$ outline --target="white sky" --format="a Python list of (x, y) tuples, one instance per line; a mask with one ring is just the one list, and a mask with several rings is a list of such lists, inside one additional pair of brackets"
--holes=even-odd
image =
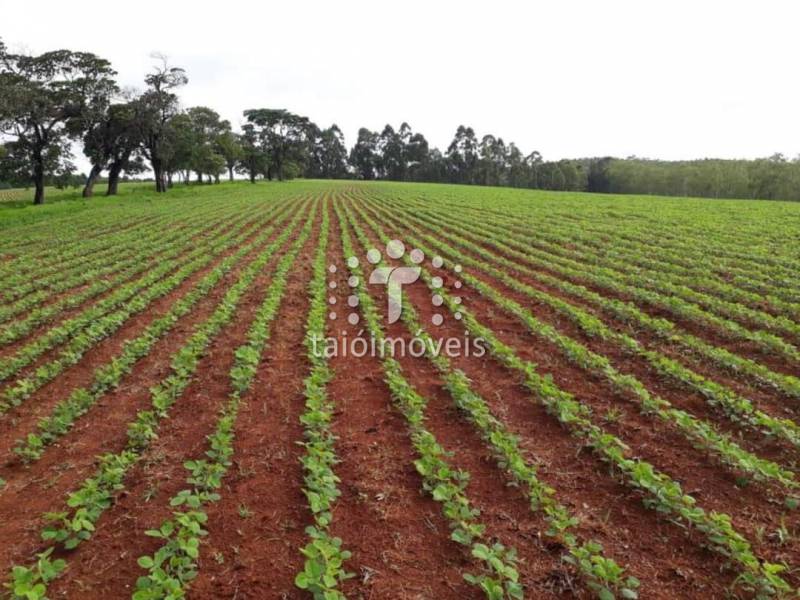
[(169, 56), (173, 65), (186, 67), (191, 82), (181, 93), (184, 105), (209, 105), (238, 126), (243, 108), (263, 107), (285, 108), (310, 117), (322, 127), (337, 122), (351, 146), (361, 125), (380, 130), (388, 122), (397, 127), (404, 120), (444, 151), (459, 124), (471, 125), (479, 136), (489, 132), (515, 142), (526, 153), (538, 149), (546, 159), (595, 155), (642, 156), (675, 159), (706, 157), (756, 157), (781, 152), (793, 157), (800, 153), (800, 87), (797, 26), (800, 21), (800, 3), (789, 1), (689, 1), (551, 0), (460, 2), (437, 0), (395, 2), (332, 0), (189, 2), (139, 0), (131, 5), (106, 1), (0, 0), (0, 34), (12, 49), (25, 48), (36, 53), (61, 47), (91, 51), (112, 61), (122, 84), (139, 86), (156, 50)]

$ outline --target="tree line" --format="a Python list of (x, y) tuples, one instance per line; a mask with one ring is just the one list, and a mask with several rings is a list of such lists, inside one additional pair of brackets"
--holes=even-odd
[[(323, 129), (308, 118), (283, 109), (260, 108), (244, 110), (240, 132), (211, 108), (203, 106), (181, 108), (177, 91), (188, 83), (187, 73), (161, 56), (153, 70), (144, 76), (142, 91), (121, 90), (109, 61), (90, 53), (59, 50), (35, 56), (11, 53), (0, 39), (0, 186), (33, 186), (35, 204), (44, 203), (45, 185), (83, 184), (83, 197), (92, 197), (97, 182), (105, 181), (107, 195), (116, 195), (121, 178), (150, 173), (158, 192), (165, 192), (177, 182), (219, 183), (221, 176), (233, 180), (238, 173), (255, 183), (258, 179), (283, 180), (297, 177), (458, 183), (567, 191), (800, 200), (800, 159), (790, 160), (779, 154), (761, 160), (725, 160), (669, 161), (603, 157), (546, 161), (539, 152), (524, 153), (519, 147), (491, 134), (479, 137), (471, 127), (460, 125), (445, 152), (431, 146), (422, 134), (403, 121), (397, 129), (387, 124), (380, 132), (362, 128), (349, 152), (342, 133), (335, 124)], [(71, 152), (72, 142), (80, 142), (91, 167), (89, 175), (76, 175)]]

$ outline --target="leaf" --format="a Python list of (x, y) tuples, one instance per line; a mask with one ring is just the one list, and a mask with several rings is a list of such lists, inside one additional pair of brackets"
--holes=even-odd
[(308, 589), (309, 583), (309, 579), (305, 572), (300, 572), (302, 573), (298, 573), (295, 579), (295, 585), (299, 588), (304, 590)]

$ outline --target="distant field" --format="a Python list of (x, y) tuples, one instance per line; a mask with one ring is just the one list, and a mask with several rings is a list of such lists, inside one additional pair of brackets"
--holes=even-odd
[[(14, 597), (43, 598), (431, 598), (709, 598), (795, 595), (800, 581), (800, 277), (800, 203), (601, 196), (445, 185), (298, 181), (183, 187), (159, 197), (144, 186), (126, 187), (119, 198), (84, 201), (72, 190), (49, 206), (0, 209), (0, 563)], [(19, 201), (18, 191), (0, 191), (0, 202)]]

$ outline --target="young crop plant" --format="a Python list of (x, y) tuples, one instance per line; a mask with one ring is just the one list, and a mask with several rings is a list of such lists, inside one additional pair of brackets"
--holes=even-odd
[[(592, 421), (590, 410), (570, 394), (557, 387), (550, 378), (541, 376), (536, 365), (520, 358), (513, 349), (499, 340), (489, 328), (482, 324), (462, 305), (456, 302), (443, 290), (434, 286), (430, 275), (423, 269), (421, 275), (431, 290), (436, 289), (443, 299), (444, 304), (453, 314), (460, 313), (462, 322), (471, 335), (483, 338), (491, 355), (510, 370), (524, 376), (524, 383), (538, 402), (578, 439), (593, 449), (600, 459), (610, 465), (627, 485), (642, 492), (646, 506), (695, 528), (704, 534), (710, 548), (735, 564), (741, 570), (737, 582), (746, 590), (762, 596), (782, 595), (790, 592), (791, 586), (780, 576), (788, 567), (761, 560), (754, 554), (749, 543), (733, 526), (729, 515), (701, 508), (694, 497), (684, 492), (678, 483), (646, 461), (630, 457), (626, 445)], [(365, 220), (381, 239), (389, 239), (382, 227), (373, 220), (364, 215)]]
[(181, 491), (169, 502), (176, 509), (172, 518), (164, 522), (159, 529), (146, 531), (146, 535), (163, 540), (163, 544), (154, 554), (140, 557), (137, 564), (148, 572), (137, 580), (133, 600), (153, 600), (165, 598), (183, 598), (187, 587), (196, 576), (201, 540), (207, 533), (203, 527), (208, 518), (204, 509), (207, 504), (218, 501), (223, 478), (231, 464), (236, 422), (239, 409), (253, 383), (264, 349), (271, 334), (271, 325), (278, 311), (288, 283), (287, 276), (298, 254), (310, 236), (316, 213), (316, 203), (300, 234), (278, 263), (263, 301), (256, 313), (247, 334), (247, 341), (236, 349), (230, 373), (231, 392), (227, 402), (222, 408), (214, 432), (208, 436), (205, 457), (187, 461), (184, 465), (190, 474), (186, 481), (190, 487)]
[(121, 353), (95, 370), (93, 380), (88, 386), (75, 389), (67, 398), (57, 404), (49, 415), (38, 422), (36, 432), (29, 433), (23, 440), (19, 440), (14, 450), (25, 462), (33, 462), (39, 459), (47, 448), (72, 428), (76, 420), (88, 412), (98, 399), (117, 386), (125, 375), (131, 372), (137, 361), (148, 355), (157, 341), (167, 335), (182, 317), (190, 313), (193, 307), (217, 285), (229, 270), (250, 253), (263, 244), (286, 217), (282, 214), (276, 216), (275, 224), (265, 227), (256, 239), (239, 247), (235, 253), (227, 257), (191, 290), (174, 304), (168, 312), (154, 321), (137, 337), (126, 342)]
[[(765, 386), (779, 390), (791, 398), (800, 400), (800, 379), (794, 376), (776, 372), (757, 362), (711, 344), (686, 332), (664, 318), (651, 317), (632, 303), (604, 296), (589, 289), (580, 282), (581, 278), (577, 271), (555, 269), (556, 273), (575, 279), (577, 283), (548, 274), (549, 262), (530, 255), (528, 245), (510, 236), (504, 229), (494, 229), (487, 232), (486, 227), (477, 228), (475, 223), (447, 215), (458, 224), (460, 236), (451, 231), (445, 232), (446, 237), (463, 240), (464, 235), (478, 244), (487, 244), (515, 260), (509, 260), (499, 255), (494, 255), (493, 259), (514, 272), (519, 272), (556, 289), (598, 307), (612, 315), (623, 324), (632, 322), (671, 344), (679, 344), (686, 350), (723, 367), (735, 376), (745, 376)], [(429, 206), (409, 214), (406, 208), (391, 203), (392, 210), (415, 222), (421, 221), (427, 227), (440, 233), (443, 214), (436, 212), (429, 213)], [(612, 292), (621, 292), (613, 287), (608, 289)], [(470, 243), (470, 249), (480, 247)]]
[[(85, 264), (79, 275), (89, 283), (78, 291), (65, 295), (54, 302), (42, 304), (42, 299), (64, 290), (79, 286), (80, 282), (77, 278), (71, 277), (62, 282), (55, 288), (50, 288), (39, 297), (32, 295), (26, 297), (13, 307), (0, 308), (0, 315), (8, 315), (8, 319), (19, 313), (27, 311), (26, 317), (16, 319), (0, 328), (0, 345), (7, 345), (24, 337), (37, 328), (59, 317), (65, 311), (79, 307), (87, 301), (107, 291), (116, 289), (134, 277), (146, 272), (162, 262), (166, 262), (177, 258), (188, 249), (187, 239), (212, 234), (215, 228), (208, 226), (207, 215), (198, 217), (199, 227), (187, 232), (179, 231), (165, 237), (164, 232), (156, 231), (147, 238), (149, 248), (142, 253), (135, 254), (102, 270), (93, 269), (85, 270), (90, 266)], [(253, 224), (242, 216), (229, 223), (228, 230), (233, 229), (244, 221), (247, 227)]]
[[(518, 264), (486, 250), (462, 237), (434, 225), (427, 226), (438, 235), (432, 236), (420, 231), (420, 237), (442, 252), (457, 257), (460, 262), (489, 274), (494, 278), (522, 294), (551, 307), (568, 318), (588, 335), (612, 342), (627, 351), (642, 357), (660, 374), (684, 386), (700, 393), (713, 407), (721, 409), (733, 423), (761, 431), (765, 435), (783, 438), (793, 445), (800, 447), (800, 427), (790, 419), (774, 417), (756, 408), (751, 401), (738, 395), (733, 391), (685, 367), (679, 362), (656, 351), (648, 349), (625, 333), (613, 331), (597, 318), (576, 306), (557, 297), (540, 291), (495, 268), (494, 263), (511, 270), (515, 270), (540, 278), (544, 277), (539, 273), (527, 270)], [(602, 297), (581, 287), (561, 281), (547, 279), (548, 284), (557, 285), (579, 297), (584, 293), (601, 302), (614, 302), (618, 305), (624, 305), (617, 301), (598, 300)], [(636, 316), (638, 324), (658, 326), (658, 320), (637, 312)], [(485, 263), (472, 258), (442, 241), (450, 241), (482, 258)], [(791, 377), (785, 376), (786, 383), (791, 385)], [(679, 335), (673, 331), (670, 339), (674, 339)], [(722, 349), (717, 350), (722, 353), (733, 356)], [(380, 212), (384, 218), (388, 218), (385, 212)], [(748, 365), (756, 365), (749, 360)]]
[(324, 339), (327, 312), (326, 259), (330, 223), (327, 201), (323, 201), (320, 239), (313, 265), (313, 276), (309, 286), (310, 305), (304, 342), (311, 371), (305, 381), (305, 410), (300, 418), (305, 431), (304, 454), (301, 459), (304, 470), (304, 490), (315, 523), (305, 530), (310, 540), (301, 551), (305, 558), (303, 570), (296, 575), (295, 584), (298, 588), (309, 591), (316, 600), (345, 599), (338, 587), (341, 582), (355, 575), (346, 571), (345, 564), (352, 554), (343, 548), (342, 540), (328, 533), (333, 517), (331, 508), (340, 494), (338, 486), (339, 479), (333, 470), (336, 464), (335, 438), (329, 427), (335, 408), (327, 393), (327, 385), (333, 376), (326, 357), (314, 352), (314, 340)]
[[(667, 400), (651, 394), (635, 376), (620, 373), (605, 357), (595, 353), (573, 339), (561, 334), (553, 327), (538, 320), (520, 304), (504, 296), (494, 288), (468, 273), (463, 273), (463, 280), (495, 304), (518, 318), (532, 334), (555, 345), (567, 359), (585, 370), (609, 381), (614, 388), (638, 401), (643, 413), (655, 416), (679, 430), (690, 442), (707, 450), (733, 469), (759, 480), (773, 480), (793, 491), (800, 487), (792, 472), (771, 461), (763, 459), (743, 449), (727, 436), (719, 433), (713, 425), (672, 406)], [(477, 267), (512, 288), (522, 290), (527, 288), (498, 270), (469, 258), (446, 244), (438, 243), (437, 247), (455, 258), (457, 262)], [(420, 240), (413, 240), (418, 245)]]
[(111, 504), (116, 494), (123, 489), (125, 476), (141, 457), (143, 452), (157, 436), (160, 423), (167, 418), (172, 407), (192, 380), (201, 358), (211, 342), (235, 316), (239, 303), (258, 275), (291, 235), (305, 210), (301, 207), (281, 234), (242, 269), (235, 283), (233, 283), (208, 319), (196, 325), (193, 333), (185, 344), (171, 356), (171, 373), (150, 391), (151, 408), (139, 411), (127, 428), (127, 445), (120, 453), (99, 456), (100, 464), (94, 475), (86, 479), (79, 488), (68, 496), (66, 511), (45, 515), (50, 524), (42, 531), (42, 538), (53, 546), (68, 550), (75, 547), (91, 537), (96, 522)]
[[(469, 474), (450, 465), (447, 460), (448, 454), (424, 424), (427, 400), (416, 392), (404, 377), (401, 366), (394, 358), (386, 356), (381, 359), (386, 382), (398, 408), (408, 423), (411, 440), (418, 457), (414, 462), (417, 472), (423, 477), (423, 486), (433, 499), (442, 504), (442, 512), (450, 524), (452, 540), (470, 549), (470, 554), (481, 564), (481, 571), (476, 574), (468, 573), (464, 575), (466, 581), (480, 589), (489, 600), (515, 599), (524, 598), (523, 587), (519, 580), (516, 551), (499, 543), (488, 543), (484, 525), (478, 520), (479, 511), (473, 507), (466, 493)], [(384, 338), (379, 316), (371, 297), (363, 288), (356, 288), (360, 307), (370, 334), (380, 343)], [(347, 222), (338, 205), (335, 206), (341, 230), (341, 240), (345, 257), (354, 255)], [(364, 275), (359, 265), (347, 263), (351, 273), (362, 280)]]
[[(457, 407), (465, 413), (495, 454), (498, 463), (527, 494), (533, 511), (542, 511), (549, 526), (545, 533), (566, 547), (568, 552), (563, 559), (577, 569), (585, 580), (588, 587), (602, 599), (614, 598), (617, 593), (623, 598), (638, 598), (639, 581), (634, 576), (626, 576), (625, 570), (612, 559), (604, 556), (602, 545), (593, 540), (583, 541), (572, 531), (579, 522), (556, 498), (555, 490), (538, 479), (536, 467), (525, 458), (516, 438), (490, 410), (485, 400), (473, 390), (465, 373), (453, 368), (445, 355), (432, 352), (435, 342), (423, 326), (410, 302), (405, 300), (401, 316), (409, 333), (423, 339), (426, 358), (436, 367)], [(370, 247), (369, 240), (355, 219), (348, 212), (349, 223), (365, 250)], [(408, 265), (413, 265), (409, 257), (405, 257)]]
[(64, 342), (68, 342), (56, 358), (39, 366), (28, 376), (18, 380), (11, 386), (5, 389), (0, 404), (0, 415), (11, 407), (18, 406), (43, 385), (52, 380), (65, 369), (77, 363), (89, 349), (118, 329), (133, 315), (144, 311), (155, 300), (169, 293), (189, 277), (216, 259), (218, 254), (244, 241), (249, 236), (247, 231), (226, 234), (212, 243), (210, 247), (198, 247), (180, 261), (164, 264), (152, 270), (143, 278), (120, 288), (101, 302), (54, 328), (10, 357), (0, 361), (0, 378), (6, 378), (14, 374), (45, 352)]

